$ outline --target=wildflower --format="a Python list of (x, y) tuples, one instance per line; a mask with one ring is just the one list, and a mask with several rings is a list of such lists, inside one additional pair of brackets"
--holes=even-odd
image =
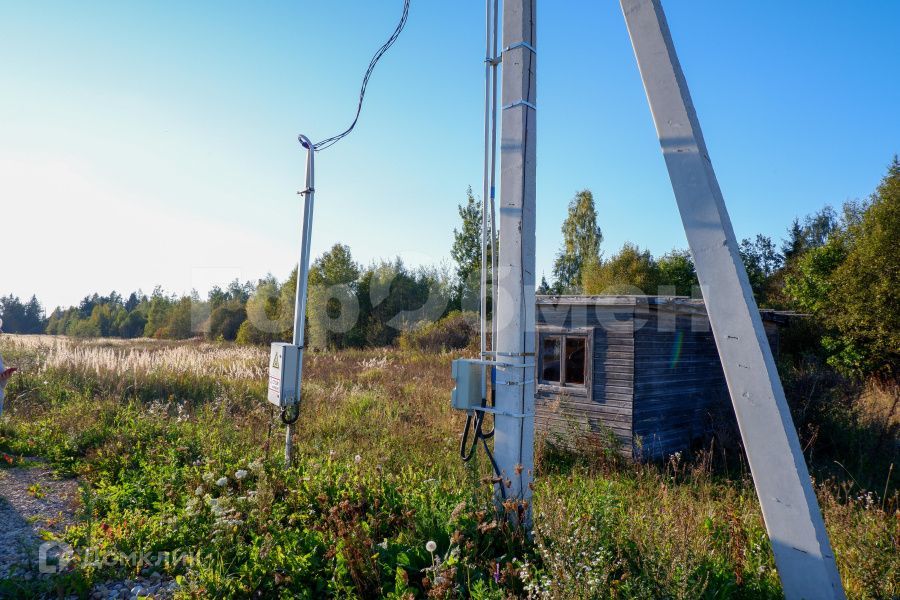
[(430, 553), (434, 553), (437, 548), (436, 542), (431, 540), (426, 543), (426, 550)]
[(202, 485), (199, 485), (195, 490), (195, 495), (198, 496), (202, 496), (204, 492), (204, 489)]
[(362, 460), (362, 459), (361, 455), (357, 454), (354, 458), (355, 463), (359, 464)]
[(248, 473), (245, 469), (240, 469), (236, 471), (234, 476), (236, 480), (241, 480), (247, 477)]
[(214, 475), (211, 473), (207, 472), (203, 474), (202, 478), (204, 482), (208, 483), (212, 483), (214, 479)]
[(225, 487), (227, 485), (228, 481), (227, 477), (222, 477), (220, 478), (215, 482), (217, 486), (221, 487)]

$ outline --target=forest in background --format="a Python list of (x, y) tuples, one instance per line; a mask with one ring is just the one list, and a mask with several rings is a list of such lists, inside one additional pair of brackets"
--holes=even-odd
[[(829, 205), (814, 213), (793, 220), (780, 243), (762, 234), (740, 241), (740, 251), (758, 306), (808, 314), (803, 331), (803, 351), (818, 355), (845, 374), (896, 380), (900, 339), (900, 257), (896, 249), (900, 234), (900, 161), (895, 157), (880, 185), (868, 199), (844, 202), (839, 211)], [(409, 268), (398, 258), (362, 266), (354, 260), (349, 246), (337, 244), (313, 262), (307, 316), (311, 346), (322, 348), (374, 347), (421, 340), (451, 348), (467, 344), (475, 329), (456, 313), (478, 310), (481, 204), (469, 188), (451, 249), (454, 268), (434, 267)], [(235, 280), (224, 288), (216, 286), (203, 299), (196, 292), (182, 297), (157, 288), (150, 293), (87, 295), (77, 306), (56, 308), (47, 316), (36, 296), (24, 301), (12, 295), (0, 298), (0, 311), (6, 332), (98, 337), (186, 339), (197, 336), (246, 344), (263, 344), (292, 337), (296, 269), (283, 282), (271, 275), (255, 282)], [(658, 257), (630, 242), (607, 256), (592, 192), (583, 189), (573, 196), (562, 229), (563, 241), (554, 263), (551, 283), (543, 276), (537, 294), (657, 294), (701, 297), (690, 251), (678, 248)]]

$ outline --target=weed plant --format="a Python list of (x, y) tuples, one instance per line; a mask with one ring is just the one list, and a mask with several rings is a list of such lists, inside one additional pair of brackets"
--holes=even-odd
[[(42, 456), (59, 475), (80, 478), (79, 518), (60, 540), (76, 548), (76, 557), (60, 575), (39, 577), (29, 565), (0, 584), (0, 597), (79, 594), (86, 598), (93, 583), (159, 571), (178, 580), (182, 597), (289, 598), (779, 598), (781, 591), (752, 483), (738, 455), (721, 459), (717, 449), (674, 455), (659, 464), (631, 464), (616, 450), (577, 442), (574, 449), (543, 440), (539, 452), (531, 534), (511, 524), (508, 517), (523, 508), (513, 503), (495, 507), (486, 459), (464, 465), (457, 457), (462, 417), (449, 409), (450, 355), (409, 350), (375, 350), (309, 354), (293, 467), (283, 468), (283, 428), (265, 398), (266, 349), (202, 343), (72, 341), (63, 338), (4, 336), (0, 343), (6, 362), (22, 369), (7, 387), (7, 411), (0, 424), (0, 468), (27, 467), (23, 457)], [(838, 471), (815, 484), (848, 595), (852, 598), (890, 598), (900, 596), (900, 516), (895, 483), (871, 490)], [(90, 560), (99, 556), (141, 556), (156, 560)], [(866, 457), (844, 456), (844, 466), (858, 465)], [(828, 451), (829, 462), (840, 449), (839, 443)]]

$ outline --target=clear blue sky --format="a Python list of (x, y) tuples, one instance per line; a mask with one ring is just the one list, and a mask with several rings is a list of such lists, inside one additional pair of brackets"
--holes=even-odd
[[(349, 0), (341, 2), (0, 2), (0, 48), (4, 64), (0, 89), (0, 254), (0, 294), (37, 295), (49, 307), (73, 303), (92, 291), (151, 289), (157, 284), (177, 292), (271, 273), (283, 279), (297, 259), (300, 211), (295, 191), (302, 186), (303, 155), (294, 138), (300, 131), (317, 140), (342, 130), (352, 116), (361, 76), (372, 54), (394, 27), (402, 1)], [(900, 145), (899, 2), (739, 2), (668, 0), (664, 6), (738, 237), (763, 233), (780, 240), (793, 217), (871, 193)], [(360, 262), (401, 255), (413, 264), (448, 261), (457, 206), (469, 185), (481, 189), (483, 3), (413, 0), (408, 28), (375, 72), (359, 127), (349, 138), (318, 155), (317, 207), (313, 244), (316, 255), (338, 241), (348, 244)], [(595, 193), (607, 255), (629, 239), (658, 253), (686, 245), (618, 2), (543, 0), (538, 8), (538, 273), (549, 276), (568, 200), (581, 188)]]

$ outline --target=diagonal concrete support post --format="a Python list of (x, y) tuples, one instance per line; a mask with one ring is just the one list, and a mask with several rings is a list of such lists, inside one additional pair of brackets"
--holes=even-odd
[(845, 598), (830, 543), (763, 326), (738, 250), (738, 246), (659, 0), (621, 0), (623, 12), (696, 268), (706, 306), (786, 598), (824, 599)]
[(505, 0), (503, 4), (501, 126), (499, 226), (500, 244), (499, 250), (496, 360), (513, 365), (529, 364), (527, 368), (515, 366), (497, 368), (496, 408), (502, 413), (495, 416), (495, 457), (503, 479), (507, 497), (530, 500), (534, 456), (535, 266), (535, 231), (536, 99), (535, 0)]

